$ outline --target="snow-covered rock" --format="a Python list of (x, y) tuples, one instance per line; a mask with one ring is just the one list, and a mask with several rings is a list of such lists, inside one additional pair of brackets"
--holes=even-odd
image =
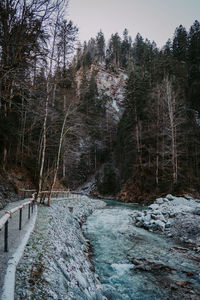
[(153, 210), (159, 209), (159, 205), (155, 203), (156, 204), (152, 204), (148, 207)]
[(199, 200), (191, 198), (191, 196), (187, 197), (177, 197), (169, 194), (164, 198), (160, 198), (156, 199), (155, 203), (150, 205), (148, 210), (137, 214), (135, 220), (137, 227), (142, 227), (150, 231), (158, 231), (166, 232), (168, 236), (175, 236), (182, 241), (189, 243), (193, 243), (197, 249), (200, 244), (200, 207)]
[(196, 207), (193, 212), (195, 215), (199, 215), (200, 217), (200, 207)]
[(170, 201), (174, 200), (175, 197), (173, 195), (169, 194), (168, 194), (165, 198), (169, 200)]
[(157, 198), (156, 200), (156, 204), (163, 204), (164, 201), (163, 198)]

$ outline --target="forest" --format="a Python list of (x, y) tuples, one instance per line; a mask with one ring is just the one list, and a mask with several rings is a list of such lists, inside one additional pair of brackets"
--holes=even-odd
[[(66, 188), (75, 189), (95, 175), (95, 188), (92, 193), (96, 196), (102, 195), (113, 196), (124, 202), (144, 202), (161, 195), (171, 192), (175, 194), (199, 193), (200, 157), (200, 22), (195, 19), (188, 32), (182, 24), (176, 28), (174, 34), (160, 50), (155, 43), (144, 38), (138, 33), (133, 40), (126, 28), (121, 36), (114, 32), (107, 42), (102, 31), (82, 45), (78, 40), (78, 29), (71, 20), (66, 19), (67, 2), (63, 0), (47, 0), (11, 1), (1, 0), (0, 5), (0, 167), (1, 175), (5, 174), (11, 169), (20, 168), (28, 170), (33, 184), (39, 191), (54, 188), (57, 178)], [(120, 77), (123, 73), (126, 79), (123, 85), (123, 99), (119, 104), (119, 118), (108, 108), (114, 99), (99, 87), (98, 74), (100, 67), (104, 73)]]

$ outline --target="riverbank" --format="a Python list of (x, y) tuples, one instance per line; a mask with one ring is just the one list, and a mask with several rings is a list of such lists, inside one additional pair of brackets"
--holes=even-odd
[[(122, 207), (115, 203), (107, 208), (97, 210), (88, 218), (83, 227), (86, 237), (90, 240), (94, 254), (92, 261), (99, 276), (102, 286), (103, 293), (107, 299), (124, 300), (150, 300), (178, 300), (182, 299), (193, 300), (200, 299), (200, 275), (199, 270), (200, 254), (190, 245), (177, 239), (176, 236), (170, 236), (162, 231), (158, 230), (147, 229), (142, 226), (135, 226), (135, 219), (140, 217), (148, 215), (147, 210), (143, 211), (139, 206), (140, 211), (136, 211), (136, 207), (126, 206)], [(171, 210), (174, 207), (171, 202)], [(153, 212), (152, 207), (148, 211)]]
[(190, 245), (195, 251), (200, 252), (200, 199), (195, 199), (188, 195), (186, 195), (183, 197), (177, 197), (169, 194), (165, 197), (156, 199), (156, 201), (148, 207), (148, 209), (143, 212), (137, 213), (134, 217), (134, 222), (137, 227), (141, 227), (151, 232), (160, 232), (168, 236), (186, 243)]
[(89, 299), (104, 299), (101, 295), (101, 286), (97, 276), (94, 272), (94, 268), (90, 261), (89, 257), (91, 254), (90, 246), (88, 242), (84, 237), (81, 229), (81, 225), (85, 220), (96, 208), (104, 207), (105, 203), (99, 200), (92, 200), (85, 196), (72, 195), (65, 200), (61, 200), (53, 201), (50, 208), (42, 206), (38, 208), (38, 216), (35, 228), (25, 249), (24, 254), (17, 268), (16, 275), (16, 284), (15, 299), (74, 299), (78, 300)]
[[(194, 206), (197, 213), (198, 201), (190, 198), (181, 200), (168, 195), (167, 200), (159, 199), (147, 209), (110, 201), (109, 205), (105, 208), (105, 201), (91, 199), (86, 196), (71, 195), (65, 200), (52, 201), (51, 207), (39, 206), (37, 222), (34, 230), (25, 249), (24, 254), (17, 268), (16, 277), (16, 286), (15, 299), (52, 299), (81, 300), (96, 299), (100, 300), (111, 299), (119, 300), (124, 299), (150, 299), (159, 300), (178, 299), (196, 300), (200, 295), (199, 282), (200, 284), (199, 262), (200, 258), (198, 248), (192, 244), (186, 243), (176, 236), (179, 231), (178, 226), (176, 232), (172, 233), (176, 226), (172, 225), (172, 221), (182, 217), (179, 222), (189, 214), (194, 215)], [(150, 217), (149, 224), (151, 220), (162, 222), (166, 225), (164, 229), (160, 226), (149, 228), (140, 220)], [(188, 212), (183, 214), (183, 201), (188, 201), (189, 205)], [(161, 220), (161, 213), (166, 220)], [(168, 209), (168, 214), (163, 211)]]

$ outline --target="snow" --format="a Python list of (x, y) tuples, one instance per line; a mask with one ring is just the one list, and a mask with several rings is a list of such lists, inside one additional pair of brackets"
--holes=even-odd
[(70, 195), (64, 200), (54, 200), (50, 208), (46, 207), (39, 207), (38, 217), (36, 227), (25, 250), (23, 257), (20, 262), (17, 269), (16, 284), (16, 298), (33, 299), (42, 299), (45, 294), (47, 298), (60, 299), (91, 299), (96, 297), (100, 294), (101, 286), (97, 280), (98, 276), (93, 272), (93, 268), (88, 257), (89, 253), (89, 245), (82, 232), (81, 225), (85, 218), (97, 208), (105, 206), (105, 202), (98, 200), (91, 200), (86, 196), (74, 195)]
[(182, 241), (192, 243), (194, 244), (194, 247), (197, 251), (200, 244), (200, 217), (197, 212), (200, 211), (200, 200), (194, 199), (190, 196), (186, 195), (185, 197), (177, 197), (169, 194), (164, 198), (160, 198), (156, 199), (155, 203), (150, 205), (148, 210), (137, 214), (135, 220), (136, 226), (145, 228), (150, 231), (155, 231), (159, 230), (165, 233), (169, 236), (174, 236), (178, 237)]

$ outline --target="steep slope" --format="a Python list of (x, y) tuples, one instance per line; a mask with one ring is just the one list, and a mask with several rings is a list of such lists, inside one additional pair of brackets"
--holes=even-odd
[[(124, 89), (127, 76), (122, 69), (116, 69), (116, 72), (112, 72), (106, 69), (103, 64), (92, 64), (87, 70), (80, 68), (75, 75), (75, 80), (77, 88), (77, 98), (79, 98), (80, 112), (80, 130), (78, 135), (76, 135), (75, 145), (69, 154), (66, 163), (66, 168), (68, 171), (65, 179), (70, 188), (76, 189), (77, 187), (82, 186), (92, 175), (95, 182), (95, 173), (101, 182), (104, 176), (104, 171), (102, 171), (102, 166), (105, 166), (108, 162), (112, 167), (113, 154), (112, 154), (116, 136), (118, 123), (123, 112), (122, 104), (124, 97)], [(94, 91), (91, 92), (90, 87), (92, 78), (94, 78)], [(81, 95), (85, 89), (90, 91), (84, 93), (87, 95)], [(83, 89), (83, 79), (85, 85)]]
[[(104, 64), (93, 64), (87, 71), (87, 79), (91, 79), (90, 78), (93, 72), (94, 73), (96, 74), (96, 80), (99, 96), (99, 97), (106, 96), (108, 97), (108, 100), (106, 104), (106, 112), (110, 114), (116, 122), (117, 123), (122, 113), (122, 103), (124, 96), (124, 92), (125, 82), (127, 78), (127, 76), (124, 71), (125, 70), (119, 69), (117, 69), (115, 73), (110, 71), (104, 67)], [(83, 73), (82, 69), (77, 72), (75, 80), (76, 80), (77, 86), (77, 92), (79, 96), (81, 82)]]

